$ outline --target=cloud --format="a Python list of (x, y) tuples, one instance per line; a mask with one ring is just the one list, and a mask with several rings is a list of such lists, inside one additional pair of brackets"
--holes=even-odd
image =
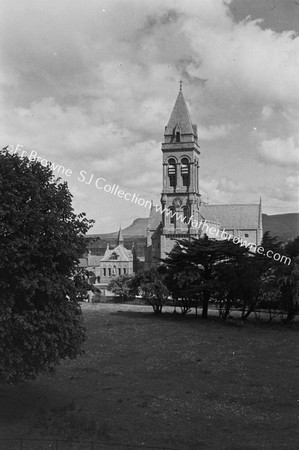
[(200, 189), (202, 196), (203, 202), (209, 200), (209, 203), (213, 204), (244, 203), (244, 193), (250, 192), (251, 196), (250, 202), (252, 201), (257, 202), (256, 194), (244, 183), (236, 183), (233, 179), (229, 179), (224, 177), (219, 180), (213, 179), (207, 179), (205, 176), (200, 182)]
[(263, 203), (273, 203), (273, 205), (278, 204), (282, 204), (282, 212), (287, 211), (292, 204), (296, 204), (299, 208), (299, 179), (298, 175), (296, 176), (288, 176), (281, 179), (279, 181), (276, 185), (265, 187), (263, 190)]
[(299, 140), (293, 137), (290, 137), (285, 140), (278, 138), (267, 140), (262, 141), (259, 151), (260, 156), (263, 161), (271, 163), (282, 167), (286, 167), (293, 168), (299, 166)]
[(235, 126), (232, 124), (225, 124), (221, 125), (212, 125), (206, 128), (201, 126), (198, 127), (198, 135), (200, 140), (209, 141), (217, 139), (226, 137), (227, 136), (234, 130)]
[[(245, 189), (265, 167), (254, 169), (250, 175), (242, 162), (250, 157), (252, 167), (256, 148), (261, 160), (291, 170), (298, 161), (296, 154), (298, 150), (299, 68), (298, 62), (299, 38), (292, 32), (276, 32), (270, 29), (263, 29), (261, 21), (248, 19), (236, 23), (230, 11), (231, 2), (222, 0), (156, 0), (137, 2), (133, 0), (102, 0), (50, 2), (12, 0), (4, 5), (1, 33), (2, 45), (2, 72), (0, 80), (5, 106), (1, 111), (2, 135), (3, 145), (17, 143), (36, 150), (38, 154), (74, 170), (77, 175), (81, 169), (103, 176), (110, 182), (118, 181), (129, 190), (158, 198), (161, 190), (161, 145), (164, 128), (168, 121), (179, 88), (178, 81), (182, 75), (184, 94), (190, 108), (192, 121), (198, 125), (200, 143), (206, 158), (222, 160), (219, 180), (213, 171), (213, 180), (200, 180), (200, 189), (214, 201), (223, 202), (250, 201), (261, 194)], [(99, 199), (90, 190), (78, 194), (82, 186), (77, 186), (73, 177), (72, 185), (81, 205), (89, 199), (95, 209)], [(124, 205), (115, 214), (107, 201), (104, 212), (110, 217), (121, 213), (128, 217), (133, 215)], [(244, 187), (240, 186), (236, 178), (240, 175), (253, 178), (244, 180)], [(254, 126), (259, 130), (254, 137), (249, 136)], [(274, 182), (270, 174), (265, 177), (265, 183)], [(235, 161), (231, 165), (224, 161)]]
[(273, 108), (271, 106), (267, 105), (266, 105), (262, 108), (261, 115), (263, 120), (268, 120), (273, 114)]

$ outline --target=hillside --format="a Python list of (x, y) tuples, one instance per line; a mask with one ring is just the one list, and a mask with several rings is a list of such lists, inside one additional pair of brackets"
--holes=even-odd
[[(148, 221), (148, 218), (138, 218), (133, 221), (133, 223), (126, 228), (122, 230), (122, 235), (123, 233), (124, 238), (135, 237), (146, 237), (146, 229)], [(118, 234), (118, 229), (117, 231), (109, 233), (93, 234), (88, 234), (88, 237), (99, 237), (104, 240), (107, 239), (113, 238), (117, 238)]]
[(273, 215), (262, 214), (263, 226), (263, 232), (269, 231), (272, 236), (277, 236), (279, 241), (285, 242), (289, 239), (293, 239), (299, 235), (299, 213), (291, 213), (287, 214), (283, 214)]
[[(279, 241), (285, 242), (289, 239), (292, 239), (299, 235), (299, 213), (288, 213), (290, 214), (268, 215), (263, 213), (263, 232), (269, 231), (272, 236), (277, 236)], [(146, 243), (146, 230), (148, 222), (148, 218), (136, 218), (132, 224), (123, 230), (123, 234), (125, 241), (125, 245), (127, 248), (131, 248), (134, 241), (135, 249), (139, 258), (144, 257), (144, 247)], [(112, 246), (116, 245), (117, 235), (118, 237), (118, 231), (102, 234), (89, 234), (88, 237), (95, 238), (95, 237), (100, 238), (89, 244), (89, 248), (93, 250), (93, 254), (103, 255), (105, 252), (107, 244), (108, 243)]]

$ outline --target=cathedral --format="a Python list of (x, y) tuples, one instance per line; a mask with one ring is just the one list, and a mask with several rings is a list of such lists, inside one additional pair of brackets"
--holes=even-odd
[(89, 235), (92, 241), (88, 244), (89, 252), (80, 262), (80, 266), (87, 268), (91, 275), (91, 283), (99, 287), (104, 295), (108, 294), (107, 289), (110, 280), (115, 277), (126, 274), (130, 275), (136, 272), (160, 263), (161, 258), (165, 258), (173, 248), (177, 239), (190, 238), (198, 238), (206, 235), (211, 238), (225, 239), (225, 234), (241, 239), (256, 246), (260, 245), (262, 238), (262, 215), (261, 200), (255, 204), (239, 204), (211, 205), (202, 201), (199, 188), (200, 184), (200, 148), (198, 140), (197, 126), (192, 123), (180, 81), (180, 89), (172, 112), (164, 133), (164, 141), (162, 145), (162, 153), (163, 181), (160, 205), (151, 205), (149, 219), (143, 218), (135, 219), (132, 225), (122, 231), (98, 235)]
[(180, 82), (180, 89), (172, 112), (164, 133), (164, 140), (162, 147), (163, 182), (161, 197), (161, 206), (152, 205), (147, 227), (147, 235), (145, 253), (145, 268), (159, 263), (160, 258), (165, 258), (175, 245), (176, 239), (201, 237), (206, 234), (209, 238), (224, 239), (227, 234), (243, 240), (256, 246), (260, 245), (262, 237), (262, 215), (261, 200), (255, 204), (242, 204), (210, 205), (202, 201), (199, 189), (199, 175), (200, 147), (198, 141), (197, 126), (192, 123), (186, 102), (183, 95), (182, 82)]

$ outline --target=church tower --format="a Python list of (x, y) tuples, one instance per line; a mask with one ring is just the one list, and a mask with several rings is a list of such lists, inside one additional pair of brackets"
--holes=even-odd
[(192, 221), (196, 226), (200, 221), (200, 197), (198, 183), (199, 185), (199, 157), (200, 153), (199, 149), (197, 131), (197, 126), (192, 124), (188, 109), (183, 95), (182, 86), (182, 82), (180, 82), (180, 89), (171, 115), (168, 123), (165, 128), (164, 141), (162, 144), (163, 164), (163, 190), (161, 196), (162, 209), (165, 211), (162, 218), (161, 249), (161, 256), (164, 257), (166, 252), (170, 252), (175, 244), (175, 239), (194, 237), (198, 237), (198, 227), (192, 227)]

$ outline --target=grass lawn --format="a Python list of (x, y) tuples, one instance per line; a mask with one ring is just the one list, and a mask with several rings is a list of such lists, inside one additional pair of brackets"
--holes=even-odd
[(157, 318), (148, 307), (140, 306), (97, 304), (84, 304), (83, 308), (88, 334), (84, 355), (73, 361), (64, 361), (53, 378), (45, 376), (18, 386), (0, 387), (0, 437), (54, 437), (147, 445), (172, 447), (179, 449), (299, 449), (298, 417), (299, 407), (299, 364), (298, 325), (289, 326), (274, 324), (256, 325), (250, 322), (243, 327), (211, 320), (205, 321), (191, 316), (183, 318), (178, 314), (166, 313)]

